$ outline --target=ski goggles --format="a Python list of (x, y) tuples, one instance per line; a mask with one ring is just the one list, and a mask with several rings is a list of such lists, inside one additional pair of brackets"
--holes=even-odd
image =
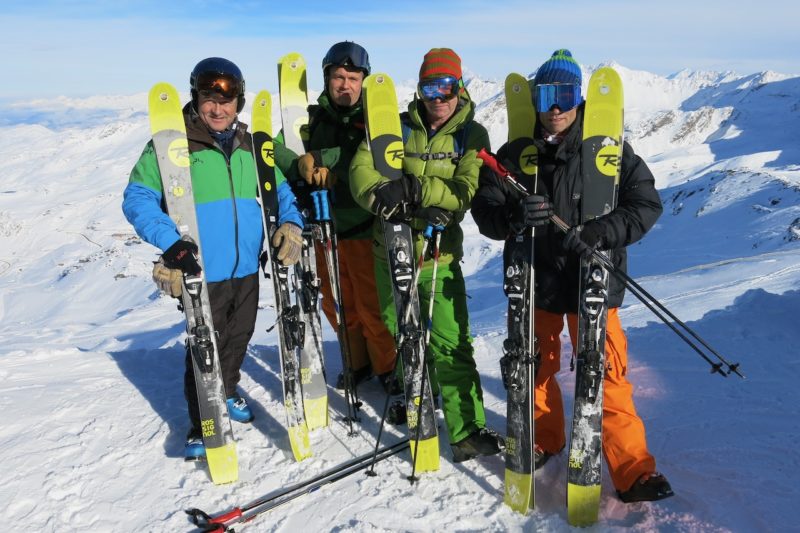
[(537, 111), (544, 112), (549, 111), (552, 107), (557, 106), (562, 113), (571, 110), (582, 102), (581, 89), (580, 85), (576, 84), (541, 84), (535, 86), (533, 94), (533, 102)]
[(218, 94), (226, 98), (234, 98), (238, 96), (242, 93), (242, 88), (239, 81), (233, 77), (228, 75), (216, 73), (202, 73), (197, 77), (196, 86), (198, 91), (207, 94)]
[(458, 79), (451, 76), (421, 80), (418, 85), (418, 93), (421, 98), (427, 101), (432, 101), (436, 99), (449, 100), (457, 96), (460, 88), (460, 84)]
[(363, 70), (369, 75), (370, 70), (370, 66), (368, 54), (364, 48), (352, 42), (342, 42), (333, 46), (328, 52), (323, 60), (323, 71), (329, 66), (351, 66)]

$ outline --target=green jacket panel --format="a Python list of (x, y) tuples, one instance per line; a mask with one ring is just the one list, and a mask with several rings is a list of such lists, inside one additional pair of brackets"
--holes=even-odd
[[(333, 213), (337, 235), (341, 239), (370, 239), (373, 215), (356, 202), (351, 193), (350, 183), (350, 163), (365, 136), (363, 112), (360, 102), (352, 108), (342, 109), (330, 103), (326, 92), (318, 97), (318, 105), (309, 105), (309, 123), (307, 127), (308, 139), (306, 145), (307, 151), (319, 151), (323, 165), (333, 171), (337, 178), (332, 194)], [(298, 173), (297, 166), (297, 155), (284, 145), (282, 131), (276, 139), (275, 152), (276, 164), (284, 173), (298, 196), (306, 195), (310, 190)], [(308, 205), (303, 198), (298, 198), (304, 205)]]
[[(422, 102), (415, 98), (409, 105), (408, 120), (411, 130), (404, 146), (406, 154), (403, 165), (403, 170), (418, 177), (422, 186), (422, 207), (438, 207), (453, 212), (454, 218), (443, 232), (440, 247), (440, 262), (459, 261), (463, 255), (463, 233), (459, 225), (469, 207), (478, 185), (478, 176), (482, 161), (476, 157), (481, 148), (490, 149), (489, 137), (485, 128), (474, 120), (474, 104), (468, 97), (462, 98), (452, 118), (429, 138), (428, 129), (420, 114), (425, 112)], [(374, 167), (371, 154), (365, 141), (359, 148), (350, 168), (350, 186), (353, 196), (360, 205), (374, 213), (373, 189), (387, 180)], [(450, 158), (425, 160), (412, 154), (446, 153), (455, 151), (456, 138), (464, 127), (468, 128), (462, 148), (463, 154), (456, 164)], [(378, 218), (373, 229), (373, 237), (379, 245), (375, 252), (377, 257), (386, 260), (382, 228)], [(413, 219), (410, 226), (417, 231), (416, 248), (417, 254), (421, 253), (423, 239), (421, 232), (426, 227), (426, 220)]]

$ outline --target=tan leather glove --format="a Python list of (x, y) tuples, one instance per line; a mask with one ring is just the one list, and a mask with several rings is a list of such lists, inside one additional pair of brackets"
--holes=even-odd
[(165, 266), (163, 259), (159, 258), (158, 262), (155, 263), (152, 274), (153, 280), (156, 284), (158, 289), (172, 297), (178, 298), (182, 295), (183, 277), (183, 272), (179, 269), (172, 269)]
[(319, 151), (312, 151), (303, 155), (298, 158), (298, 171), (300, 175), (309, 185), (313, 185), (321, 188), (332, 189), (336, 182), (336, 175), (329, 169), (323, 165)]
[(281, 225), (275, 232), (272, 238), (272, 243), (273, 247), (277, 248), (277, 259), (285, 266), (289, 266), (298, 262), (300, 258), (303, 243), (302, 230), (294, 224), (288, 222)]

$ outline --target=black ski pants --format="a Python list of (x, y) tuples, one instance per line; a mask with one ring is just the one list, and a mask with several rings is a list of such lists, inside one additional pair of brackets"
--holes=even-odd
[[(243, 278), (237, 278), (208, 284), (208, 288), (213, 321), (217, 334), (217, 344), (226, 397), (233, 397), (236, 393), (236, 387), (240, 379), (240, 369), (250, 340), (254, 332), (259, 296), (258, 272)], [(192, 427), (200, 429), (200, 420), (197, 391), (190, 351), (187, 344), (185, 364), (184, 391)]]

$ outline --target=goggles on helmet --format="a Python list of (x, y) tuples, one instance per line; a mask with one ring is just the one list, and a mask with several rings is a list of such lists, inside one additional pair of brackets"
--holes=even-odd
[(553, 106), (557, 106), (562, 113), (571, 110), (582, 102), (581, 89), (580, 85), (576, 84), (541, 84), (535, 86), (533, 94), (533, 102), (537, 111), (546, 112), (550, 110)]
[(460, 88), (458, 79), (452, 76), (438, 78), (426, 79), (419, 82), (418, 87), (418, 93), (421, 98), (427, 101), (432, 101), (436, 99), (449, 100), (457, 96)]
[(350, 66), (364, 71), (367, 76), (370, 72), (370, 66), (368, 54), (364, 48), (353, 42), (344, 41), (336, 44), (329, 50), (323, 60), (323, 70), (330, 66)]
[(205, 72), (198, 74), (196, 81), (196, 88), (198, 92), (212, 94), (216, 93), (226, 98), (234, 98), (238, 96), (242, 93), (242, 88), (239, 80), (229, 75), (223, 74), (216, 72)]

